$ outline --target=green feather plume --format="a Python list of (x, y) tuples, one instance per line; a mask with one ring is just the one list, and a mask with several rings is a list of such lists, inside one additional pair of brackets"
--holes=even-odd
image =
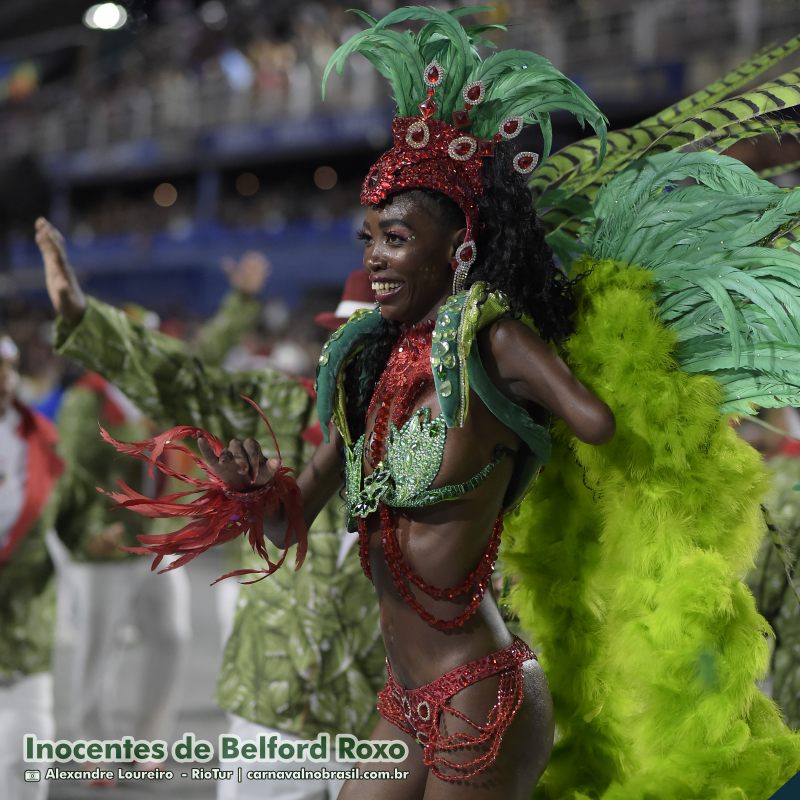
[[(579, 314), (564, 352), (575, 374), (614, 409), (618, 427), (613, 441), (599, 447), (577, 442), (560, 423), (554, 430), (553, 458), (517, 512), (506, 517), (501, 562), (518, 577), (510, 599), (524, 629), (530, 631), (553, 693), (558, 732), (554, 753), (534, 797), (556, 800), (621, 800), (711, 798), (767, 798), (800, 769), (800, 737), (784, 727), (777, 709), (756, 687), (768, 661), (767, 626), (739, 578), (750, 564), (763, 530), (760, 503), (768, 481), (760, 455), (742, 441), (720, 415), (721, 391), (727, 391), (718, 375), (690, 374), (676, 363), (676, 329), (661, 323), (656, 272), (586, 256), (575, 269), (587, 275), (578, 285)], [(731, 349), (721, 340), (717, 352)], [(796, 346), (785, 353), (797, 358)]]
[[(800, 222), (800, 190), (784, 190), (761, 178), (737, 160), (714, 153), (665, 153), (638, 161), (603, 187), (595, 198), (593, 227), (587, 243), (590, 256), (646, 268), (651, 274), (660, 318), (677, 337), (676, 359), (685, 371), (716, 376), (723, 388), (722, 411), (753, 414), (754, 406), (800, 405), (800, 252), (768, 246), (777, 231), (793, 230)], [(682, 185), (691, 178), (693, 185)]]
[[(464, 108), (463, 89), (467, 84), (481, 79), (487, 88), (484, 101), (470, 110), (470, 133), (479, 138), (490, 139), (497, 133), (503, 121), (510, 117), (521, 116), (526, 124), (540, 125), (544, 143), (543, 162), (549, 154), (552, 138), (550, 114), (555, 111), (566, 111), (573, 114), (582, 126), (587, 123), (594, 129), (598, 144), (595, 161), (602, 161), (608, 121), (580, 88), (555, 68), (546, 58), (527, 51), (509, 50), (496, 53), (482, 60), (476, 47), (488, 44), (481, 34), (489, 30), (503, 29), (498, 25), (461, 26), (461, 16), (487, 11), (490, 7), (482, 6), (445, 11), (419, 6), (399, 8), (378, 21), (360, 11), (359, 16), (369, 27), (338, 48), (329, 61), (323, 76), (323, 93), (331, 72), (335, 69), (340, 75), (348, 57), (355, 53), (363, 54), (390, 83), (399, 116), (419, 116), (419, 103), (427, 98), (427, 88), (423, 79), (425, 68), (435, 59), (446, 73), (442, 84), (436, 88), (434, 97), (437, 107), (434, 117), (451, 123), (453, 113)], [(409, 22), (424, 22), (418, 33), (392, 31), (390, 27)]]

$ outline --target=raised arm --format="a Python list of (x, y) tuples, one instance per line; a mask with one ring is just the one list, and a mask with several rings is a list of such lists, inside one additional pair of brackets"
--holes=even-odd
[(562, 419), (578, 439), (591, 444), (602, 444), (613, 438), (615, 430), (614, 415), (607, 405), (582, 384), (571, 372), (566, 364), (535, 334), (521, 322), (514, 320), (501, 320), (490, 327), (480, 341), (481, 357), (488, 374), (500, 389), (516, 402), (523, 404), (536, 403)]
[[(217, 459), (203, 440), (198, 443), (211, 468), (236, 491), (250, 491), (268, 483), (277, 463), (265, 458), (256, 438), (272, 456), (272, 443), (259, 416), (241, 398), (241, 394), (254, 399), (266, 412), (280, 447), (284, 465), (298, 469), (310, 458), (313, 447), (300, 436), (316, 418), (312, 397), (302, 383), (276, 370), (263, 369), (230, 375), (218, 368), (209, 367), (186, 351), (182, 343), (136, 324), (115, 308), (84, 296), (65, 254), (63, 236), (43, 218), (36, 224), (36, 239), (44, 260), (48, 292), (58, 315), (56, 349), (62, 354), (99, 373), (118, 386), (151, 419), (162, 426), (191, 425), (202, 428), (231, 443)], [(335, 493), (341, 482), (341, 468), (335, 446), (314, 455), (300, 480), (307, 522), (319, 517), (318, 524), (327, 531), (341, 526), (341, 514), (333, 502), (320, 514), (325, 501)], [(269, 538), (280, 545), (285, 530), (277, 521), (268, 531)], [(269, 534), (279, 530), (281, 541)]]
[(223, 259), (222, 268), (228, 278), (231, 290), (223, 299), (215, 315), (203, 325), (192, 343), (192, 351), (207, 365), (221, 364), (229, 350), (239, 343), (242, 335), (257, 324), (262, 310), (262, 305), (259, 295), (271, 272), (270, 261), (262, 254), (255, 251), (248, 251), (237, 261), (231, 258)]
[(66, 255), (63, 237), (49, 222), (41, 218), (36, 222), (36, 240), (43, 257), (48, 293), (57, 315), (55, 348), (61, 354), (102, 375), (117, 386), (145, 413), (159, 425), (170, 427), (178, 424), (202, 427), (225, 439), (257, 437), (263, 440), (266, 432), (262, 422), (239, 397), (245, 394), (266, 409), (287, 463), (296, 467), (301, 463), (300, 450), (304, 447), (299, 435), (313, 420), (313, 405), (306, 389), (295, 380), (276, 370), (263, 369), (231, 375), (189, 353), (183, 343), (135, 323), (119, 310), (84, 295)]

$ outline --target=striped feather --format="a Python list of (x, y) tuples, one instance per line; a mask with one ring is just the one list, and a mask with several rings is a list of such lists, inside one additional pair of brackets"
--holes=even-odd
[[(610, 133), (608, 137), (608, 155), (604, 164), (604, 174), (609, 174), (613, 165), (626, 164), (645, 153), (651, 144), (691, 116), (697, 118), (697, 126), (703, 127), (706, 121), (703, 112), (746, 84), (762, 73), (800, 48), (800, 36), (796, 36), (784, 45), (767, 49), (730, 72), (724, 77), (665, 110), (624, 131)], [(599, 145), (593, 136), (558, 151), (546, 164), (539, 167), (530, 184), (535, 196), (545, 195), (553, 186), (562, 185), (591, 171), (592, 161), (585, 155)], [(684, 132), (676, 137), (685, 139), (682, 146), (690, 145), (690, 139)], [(741, 117), (733, 114), (727, 124), (735, 123)], [(787, 78), (791, 73), (783, 77), (789, 85), (798, 82)], [(771, 93), (770, 84), (759, 88)], [(724, 107), (719, 113), (723, 115), (730, 110)], [(774, 107), (780, 108), (780, 98)], [(774, 83), (781, 85), (781, 78)]]
[(781, 45), (766, 48), (747, 61), (733, 69), (721, 78), (646, 120), (641, 124), (667, 126), (672, 127), (691, 116), (696, 116), (704, 109), (714, 104), (750, 83), (758, 76), (796, 51), (800, 48), (800, 34)]
[(672, 129), (646, 149), (646, 153), (664, 152), (702, 139), (720, 130), (727, 129), (734, 123), (755, 119), (774, 111), (790, 109), (800, 104), (800, 71), (787, 72), (777, 81), (765, 84), (743, 95), (731, 98), (706, 109), (699, 115), (688, 118)]
[(563, 189), (568, 181), (570, 190), (591, 197), (599, 186), (638, 157), (687, 147), (708, 137), (716, 130), (730, 129), (732, 125), (753, 119), (780, 109), (787, 109), (800, 105), (800, 72), (789, 72), (776, 81), (766, 84), (746, 94), (723, 102), (705, 111), (701, 122), (699, 117), (694, 117), (667, 131), (663, 131), (657, 127), (641, 128), (635, 138), (635, 144), (624, 149), (614, 148), (609, 137), (609, 152), (602, 166), (597, 170), (579, 175), (574, 173), (560, 182), (559, 187)]
[[(628, 164), (635, 153), (649, 155), (672, 150), (691, 150), (702, 142), (713, 141), (715, 135), (721, 137), (714, 150), (722, 143), (729, 146), (737, 141), (734, 137), (740, 132), (742, 138), (747, 138), (756, 132), (778, 131), (795, 133), (796, 122), (790, 120), (776, 121), (765, 115), (800, 105), (800, 73), (793, 71), (742, 96), (728, 100), (706, 111), (702, 125), (697, 118), (691, 118), (664, 135), (656, 136), (657, 129), (650, 128), (639, 132), (636, 145), (623, 152), (615, 148), (614, 133), (609, 136), (609, 152), (602, 166), (594, 172), (585, 172), (581, 181), (573, 170), (573, 179), (565, 179), (558, 187), (564, 197), (571, 192), (592, 202), (603, 184)], [(579, 233), (582, 227), (581, 220), (572, 221), (571, 215), (564, 205), (548, 209), (544, 202), (549, 193), (534, 201), (546, 231), (565, 230), (566, 225), (574, 233)], [(796, 81), (798, 85), (792, 85), (790, 81)]]
[[(783, 175), (800, 169), (800, 159), (784, 163), (757, 171), (759, 176), (765, 179), (769, 179)], [(792, 124), (795, 128), (798, 134), (800, 134), (800, 123), (794, 122)]]
[(719, 129), (712, 135), (699, 140), (691, 145), (692, 149), (709, 150), (715, 152), (722, 152), (738, 142), (761, 136), (773, 136), (777, 138), (784, 136), (797, 136), (800, 132), (800, 123), (794, 120), (783, 119), (769, 115), (731, 124), (728, 128)]
[(796, 249), (800, 240), (800, 221), (797, 221), (778, 230), (768, 242), (769, 246), (777, 250)]

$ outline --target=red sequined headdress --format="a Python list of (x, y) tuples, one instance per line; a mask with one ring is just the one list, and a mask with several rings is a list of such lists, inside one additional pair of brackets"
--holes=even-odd
[[(460, 290), (478, 254), (474, 238), (478, 223), (478, 202), (483, 192), (482, 160), (493, 155), (496, 142), (517, 137), (526, 123), (539, 124), (543, 135), (543, 158), (548, 157), (551, 140), (550, 111), (561, 109), (570, 110), (582, 124), (587, 120), (601, 137), (605, 138), (606, 120), (591, 100), (544, 57), (522, 50), (499, 51), (482, 61), (476, 49), (478, 45), (495, 46), (479, 36), (488, 29), (504, 29), (499, 25), (462, 26), (459, 20), (469, 9), (446, 12), (424, 7), (405, 7), (378, 20), (356, 11), (371, 26), (351, 38), (332, 55), (323, 78), (323, 91), (332, 68), (340, 72), (351, 53), (361, 52), (391, 83), (398, 111), (393, 124), (393, 146), (373, 164), (363, 184), (361, 204), (379, 204), (392, 194), (405, 189), (428, 188), (448, 196), (462, 209), (466, 220), (465, 242), (457, 249), (454, 291)], [(514, 157), (514, 168), (525, 175), (533, 170), (540, 157), (535, 153), (524, 151)], [(409, 31), (400, 34), (389, 26), (417, 19), (426, 22), (416, 34)]]

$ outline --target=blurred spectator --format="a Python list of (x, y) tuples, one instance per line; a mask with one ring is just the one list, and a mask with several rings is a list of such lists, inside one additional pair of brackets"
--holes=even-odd
[(800, 414), (796, 408), (777, 409), (762, 409), (756, 419), (744, 419), (739, 426), (740, 435), (763, 454), (768, 463), (771, 477), (771, 487), (765, 502), (765, 519), (769, 529), (762, 542), (753, 568), (747, 576), (747, 582), (754, 594), (759, 611), (769, 621), (774, 633), (769, 671), (764, 689), (778, 704), (788, 725), (800, 730), (800, 604), (797, 588), (800, 583), (797, 568), (800, 551), (800, 424)]
[[(58, 687), (64, 713), (62, 734), (70, 738), (108, 740), (120, 735), (119, 723), (112, 716), (124, 646), (119, 634), (133, 620), (139, 635), (140, 665), (135, 721), (131, 731), (138, 740), (171, 739), (179, 732), (175, 728), (182, 663), (189, 637), (190, 606), (188, 577), (181, 569), (159, 576), (150, 571), (147, 559), (137, 558), (119, 548), (136, 546), (138, 534), (162, 532), (158, 522), (146, 525), (111, 507), (107, 498), (97, 493), (76, 522), (83, 534), (71, 554), (52, 536), (47, 542), (59, 572), (59, 634), (63, 683)], [(148, 496), (156, 490), (152, 477), (142, 462), (123, 460), (97, 436), (98, 422), (116, 438), (141, 441), (151, 433), (147, 419), (120, 390), (95, 373), (85, 373), (66, 393), (57, 419), (68, 477), (75, 469), (91, 476), (92, 482), (110, 489), (120, 479)], [(216, 364), (259, 315), (261, 291), (271, 268), (263, 254), (248, 253), (238, 262), (232, 259), (223, 264), (232, 288), (215, 317), (204, 326), (194, 343), (195, 353), (207, 364)], [(157, 316), (133, 306), (127, 316), (140, 322), (150, 319), (150, 328), (157, 326)], [(184, 472), (188, 465), (174, 462), (173, 467)]]
[(31, 733), (43, 740), (54, 737), (52, 686), (52, 652), (54, 632), (55, 600), (53, 568), (45, 546), (45, 534), (55, 529), (69, 547), (81, 537), (80, 515), (94, 493), (86, 476), (77, 469), (62, 475), (63, 463), (55, 451), (57, 433), (50, 422), (20, 401), (17, 394), (19, 358), (15, 343), (4, 334), (0, 338), (0, 512), (0, 611), (3, 621), (0, 631), (0, 797), (18, 800), (45, 800), (49, 781), (25, 782), (23, 777), (27, 768), (47, 769), (48, 763), (22, 763), (21, 737)]

